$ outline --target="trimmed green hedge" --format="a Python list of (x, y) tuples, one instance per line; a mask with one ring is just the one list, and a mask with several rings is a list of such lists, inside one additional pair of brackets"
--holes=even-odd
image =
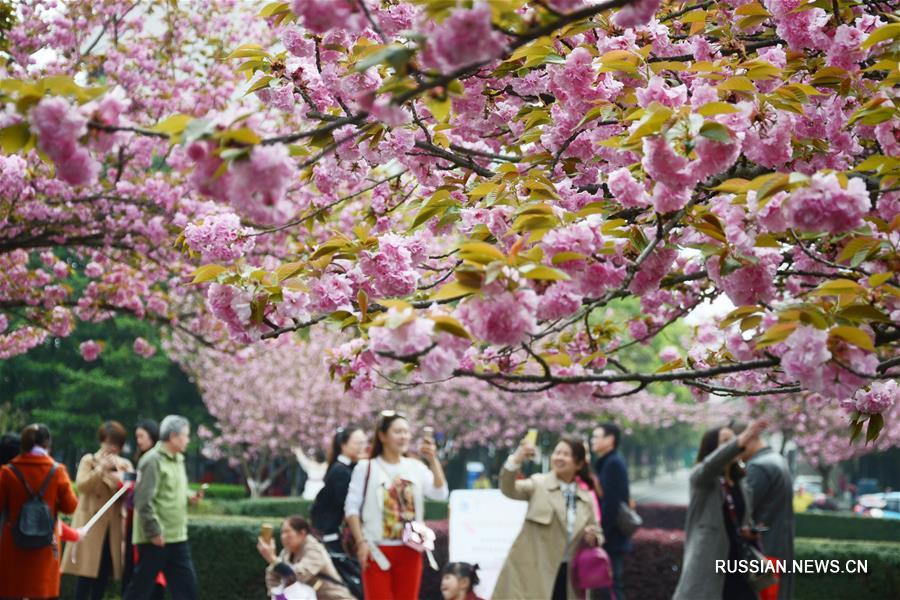
[[(246, 486), (238, 484), (210, 483), (205, 493), (206, 498), (229, 500), (241, 500), (248, 497), (248, 491)], [(191, 490), (198, 490), (202, 484), (198, 483), (191, 483), (189, 486)]]
[(795, 574), (795, 599), (800, 600), (828, 599), (833, 600), (857, 600), (863, 598), (881, 599), (900, 598), (900, 543), (824, 539), (802, 538), (795, 541), (795, 554), (797, 559), (838, 560), (842, 569), (848, 560), (867, 560), (867, 574)]
[[(266, 600), (263, 577), (264, 565), (255, 548), (259, 525), (266, 519), (250, 517), (190, 517), (189, 529), (193, 558), (199, 581), (200, 600)], [(900, 543), (803, 538), (796, 541), (795, 551), (797, 560), (838, 560), (843, 568), (846, 560), (867, 560), (868, 574), (808, 574), (795, 576), (795, 600), (858, 600), (862, 598), (900, 598)], [(640, 530), (643, 545), (648, 547), (629, 556), (644, 563), (638, 570), (642, 580), (648, 577), (645, 555), (649, 552), (667, 564), (676, 565), (680, 563), (683, 532), (654, 530), (667, 535), (666, 543), (661, 543), (646, 531)], [(653, 590), (640, 588), (646, 600), (670, 598), (677, 578), (677, 574), (665, 580), (668, 584)], [(431, 524), (439, 533), (436, 554), (442, 562), (446, 559), (447, 541), (444, 522)], [(63, 577), (63, 597), (71, 597), (74, 583), (72, 576)], [(280, 527), (279, 519), (269, 519), (276, 528)], [(118, 590), (118, 585), (110, 585), (111, 590)], [(428, 579), (437, 575), (428, 571)], [(423, 597), (429, 595), (423, 586)]]
[[(217, 502), (211, 507), (210, 512), (221, 512), (227, 515), (284, 517), (295, 514), (299, 514), (303, 516), (308, 516), (312, 501), (297, 497), (268, 497), (256, 499), (249, 499), (234, 501), (223, 501)], [(426, 501), (425, 506), (425, 520), (444, 520), (448, 518), (448, 502)]]
[(824, 538), (850, 540), (892, 541), (900, 541), (900, 520), (880, 519), (852, 515), (823, 512), (806, 512), (795, 515), (796, 523), (796, 536), (806, 538)]
[[(256, 550), (256, 542), (262, 519), (243, 517), (204, 516), (200, 517), (192, 516), (189, 521), (189, 535), (193, 561), (198, 576), (199, 600), (266, 600), (264, 577), (265, 563)], [(74, 598), (75, 578), (67, 575), (62, 577), (61, 598)], [(106, 597), (120, 599), (121, 582), (110, 582)], [(277, 532), (280, 527), (280, 520), (272, 520)]]

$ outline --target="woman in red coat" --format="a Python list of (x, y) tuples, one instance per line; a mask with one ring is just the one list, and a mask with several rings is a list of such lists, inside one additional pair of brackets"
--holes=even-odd
[[(13, 542), (12, 534), (22, 506), (29, 498), (29, 494), (11, 466), (15, 466), (32, 490), (39, 491), (55, 463), (49, 455), (51, 437), (46, 425), (34, 424), (25, 428), (21, 435), (21, 453), (8, 464), (0, 469), (0, 513), (5, 512), (7, 517), (0, 535), (0, 600), (26, 598), (33, 600), (56, 598), (60, 595), (60, 544), (56, 536), (52, 545), (34, 549), (22, 549)], [(55, 517), (60, 513), (71, 514), (77, 506), (77, 500), (64, 465), (58, 465), (46, 488), (43, 497)]]

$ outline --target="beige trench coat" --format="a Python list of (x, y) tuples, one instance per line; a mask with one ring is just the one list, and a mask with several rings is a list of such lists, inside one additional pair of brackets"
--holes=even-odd
[[(598, 526), (592, 497), (587, 490), (577, 489), (576, 517), (572, 542), (566, 545), (566, 516), (565, 501), (558, 480), (553, 473), (537, 474), (523, 480), (516, 480), (517, 473), (504, 467), (500, 475), (500, 487), (504, 495), (513, 499), (528, 501), (528, 508), (522, 528), (511, 548), (500, 574), (492, 596), (493, 600), (520, 600), (537, 599), (546, 600), (550, 598), (560, 564), (565, 560), (571, 560), (576, 549), (580, 547), (585, 528), (591, 525)], [(570, 576), (567, 587), (567, 598), (577, 598)]]
[[(116, 504), (109, 508), (82, 540), (77, 543), (67, 543), (63, 554), (62, 571), (65, 574), (96, 578), (99, 573), (104, 540), (108, 531), (113, 568), (112, 577), (116, 580), (121, 578), (123, 567), (123, 551), (124, 527), (123, 512), (125, 500), (123, 496)], [(109, 471), (101, 469), (98, 459), (94, 454), (87, 454), (82, 459), (79, 466), (76, 479), (79, 502), (71, 524), (73, 528), (81, 527), (113, 496), (120, 486), (120, 480)], [(132, 463), (123, 457), (116, 457), (120, 469), (133, 471)]]

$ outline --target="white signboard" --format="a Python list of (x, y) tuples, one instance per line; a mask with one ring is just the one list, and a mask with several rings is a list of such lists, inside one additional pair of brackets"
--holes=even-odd
[(454, 562), (465, 562), (479, 565), (480, 583), (476, 590), (478, 596), (490, 598), (509, 550), (520, 530), (527, 511), (527, 502), (512, 500), (503, 496), (499, 490), (455, 490), (450, 494), (449, 507), (449, 561)]

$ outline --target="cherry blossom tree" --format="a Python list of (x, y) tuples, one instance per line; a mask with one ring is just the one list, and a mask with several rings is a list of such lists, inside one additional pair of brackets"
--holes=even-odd
[[(334, 323), (353, 337), (330, 353), (330, 369), (346, 389), (360, 396), (384, 384), (425, 386), (450, 379), (467, 388), (474, 380), (514, 395), (545, 394), (572, 405), (640, 395), (657, 382), (691, 385), (697, 396), (820, 398), (874, 441), (895, 404), (900, 322), (898, 154), (897, 61), (900, 26), (887, 2), (605, 0), (482, 1), (298, 0), (256, 6), (207, 0), (192, 15), (173, 1), (156, 10), (174, 59), (158, 57), (151, 43), (141, 3), (104, 2), (82, 8), (36, 0), (20, 9), (2, 89), (3, 178), (10, 242), (0, 248), (5, 273), (3, 305), (19, 311), (0, 323), (8, 353), (24, 351), (44, 330), (62, 336), (73, 326), (62, 271), (46, 251), (71, 244), (85, 260), (84, 229), (103, 222), (94, 263), (111, 250), (116, 263), (148, 257), (112, 287), (123, 301), (85, 300), (90, 308), (136, 310), (138, 300), (158, 289), (177, 294), (181, 317), (168, 320), (197, 335), (222, 331), (207, 316), (218, 318), (233, 343), (247, 345)], [(614, 356), (617, 347), (647, 342), (700, 304), (724, 296), (736, 309), (694, 335), (688, 347), (659, 368), (625, 365)], [(604, 308), (631, 297), (643, 310), (623, 327)], [(144, 196), (166, 212), (156, 224), (132, 204)], [(31, 62), (39, 43), (56, 51), (49, 66)], [(178, 259), (162, 243), (178, 227)], [(179, 263), (197, 264), (189, 287)], [(54, 230), (43, 225), (61, 203)], [(114, 39), (101, 54), (92, 39)], [(35, 188), (20, 201), (17, 190)]]
[(170, 341), (168, 350), (192, 376), (210, 413), (216, 422), (215, 430), (205, 429), (199, 433), (205, 443), (204, 454), (211, 459), (226, 458), (240, 468), (253, 498), (263, 495), (282, 472), (294, 462), (293, 448), (327, 448), (336, 427), (356, 422), (367, 423), (371, 421), (370, 403), (343, 393), (342, 386), (330, 377), (325, 360), (328, 350), (339, 342), (339, 336), (318, 333), (308, 342), (287, 337), (247, 347), (233, 353), (198, 346), (192, 338), (184, 336)]

